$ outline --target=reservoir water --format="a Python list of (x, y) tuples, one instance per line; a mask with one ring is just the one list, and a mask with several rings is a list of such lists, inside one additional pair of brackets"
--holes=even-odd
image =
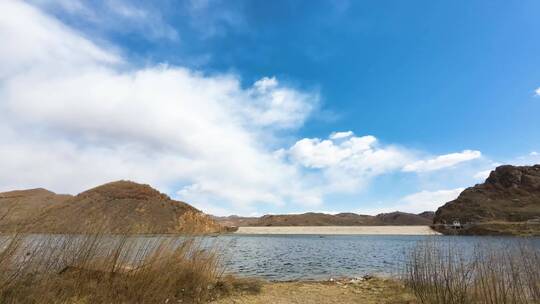
[[(389, 276), (398, 275), (403, 268), (407, 254), (420, 243), (428, 240), (437, 246), (450, 246), (465, 253), (472, 253), (475, 247), (482, 245), (509, 247), (515, 247), (518, 242), (523, 242), (523, 238), (509, 237), (495, 237), (447, 236), (402, 236), (380, 235), (327, 235), (323, 236), (315, 235), (231, 235), (229, 236), (220, 236), (218, 242), (222, 244), (226, 252), (226, 264), (229, 271), (240, 275), (261, 277), (269, 280), (322, 279), (341, 277), (354, 277), (370, 274)], [(525, 241), (540, 249), (540, 238), (532, 238)]]
[[(399, 275), (404, 268), (406, 260), (412, 249), (426, 241), (435, 246), (446, 246), (470, 255), (477, 246), (487, 245), (491, 248), (517, 248), (524, 242), (540, 249), (540, 238), (494, 237), (403, 235), (239, 235), (231, 234), (214, 237), (199, 237), (203, 251), (211, 248), (220, 252), (227, 272), (243, 276), (258, 277), (270, 280), (282, 281), (291, 280), (323, 280), (342, 277), (357, 277), (369, 274), (388, 276)], [(38, 255), (43, 256), (66, 245), (78, 247), (73, 239), (85, 239), (81, 236), (57, 235), (28, 235), (21, 250), (23, 258), (36, 248), (42, 248)], [(164, 239), (176, 244), (182, 243), (184, 238), (179, 236), (163, 235), (129, 237), (130, 248), (143, 248), (148, 245), (156, 247)], [(122, 236), (108, 236), (103, 244), (107, 248), (114, 248), (115, 243), (121, 242)]]

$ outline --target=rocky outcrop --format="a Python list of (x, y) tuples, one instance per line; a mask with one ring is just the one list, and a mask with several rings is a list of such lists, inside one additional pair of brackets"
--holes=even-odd
[(205, 214), (186, 203), (174, 200), (149, 186), (128, 181), (117, 181), (94, 188), (49, 206), (43, 194), (39, 214), (27, 214), (24, 223), (25, 232), (54, 233), (150, 233), (154, 234), (169, 233), (211, 233), (223, 231), (222, 226)]
[(528, 166), (515, 166), (505, 165), (497, 168), (493, 171), (483, 184), (478, 184), (463, 191), (456, 200), (447, 203), (438, 209), (433, 220), (435, 224), (451, 223), (456, 220), (462, 223), (480, 224), (490, 222), (498, 222), (499, 226), (505, 223), (533, 223), (540, 220), (540, 165)]

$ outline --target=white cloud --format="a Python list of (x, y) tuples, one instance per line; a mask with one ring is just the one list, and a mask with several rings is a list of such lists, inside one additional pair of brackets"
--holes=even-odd
[(496, 162), (491, 162), (489, 165), (488, 169), (479, 171), (473, 175), (474, 180), (475, 179), (483, 182), (484, 181), (488, 178), (491, 172), (497, 168), (497, 167), (502, 165), (502, 163)]
[(484, 180), (488, 178), (492, 170), (491, 169), (489, 170), (484, 170), (476, 173), (474, 176), (475, 179), (484, 181)]
[(517, 166), (529, 166), (533, 165), (540, 164), (540, 153), (536, 152), (537, 151), (533, 151), (531, 152), (526, 154), (520, 155), (512, 159), (505, 161), (505, 164), (509, 164)]
[(540, 88), (537, 88), (535, 91), (535, 96), (540, 96)]
[(331, 134), (329, 138), (334, 140), (337, 139), (347, 138), (352, 136), (355, 134), (351, 131), (347, 131), (343, 132), (335, 132)]
[(172, 26), (167, 23), (159, 10), (152, 1), (140, 2), (121, 0), (106, 0), (92, 1), (70, 0), (26, 0), (43, 9), (56, 14), (61, 14), (76, 18), (76, 24), (85, 23), (91, 25), (94, 30), (112, 31), (139, 35), (149, 40), (158, 40), (162, 39), (174, 41), (179, 40), (179, 34)]
[[(111, 180), (130, 179), (150, 184), (208, 211), (244, 214), (257, 211), (255, 205), (262, 203), (277, 207), (292, 203), (299, 207), (321, 208), (326, 194), (359, 191), (375, 176), (399, 171), (407, 165), (420, 172), (456, 165), (465, 158), (480, 155), (478, 151), (466, 151), (439, 157), (433, 160), (420, 160), (411, 152), (401, 147), (380, 144), (374, 136), (355, 136), (352, 131), (333, 133), (328, 139), (306, 138), (299, 140), (288, 149), (278, 149), (284, 145), (278, 139), (285, 131), (291, 132), (302, 125), (319, 104), (318, 92), (300, 90), (280, 82), (274, 77), (264, 77), (247, 87), (241, 85), (239, 77), (233, 74), (209, 75), (183, 67), (162, 65), (134, 66), (112, 46), (98, 45), (78, 32), (32, 6), (20, 1), (0, 0), (0, 41), (5, 42), (0, 49), (0, 137), (2, 141), (0, 152), (0, 190), (34, 187), (45, 187), (58, 192), (74, 193)], [(147, 17), (152, 12), (118, 6), (129, 2), (114, 1), (119, 15), (134, 19)], [(84, 1), (69, 8), (74, 11), (85, 11)]]
[(397, 211), (412, 213), (417, 214), (426, 211), (435, 211), (444, 204), (457, 198), (464, 188), (455, 188), (457, 189), (430, 191), (422, 191), (408, 195), (400, 199), (398, 203), (392, 206), (368, 209), (362, 209), (358, 212), (362, 213), (374, 215), (382, 213), (387, 213)]
[(310, 205), (321, 204), (322, 193), (306, 184), (299, 170), (273, 154), (274, 148), (266, 144), (276, 130), (295, 128), (301, 125), (318, 103), (318, 94), (297, 90), (280, 83), (274, 78), (264, 78), (251, 87), (243, 88), (236, 74), (207, 75), (181, 67), (169, 66), (150, 66), (143, 68), (131, 67), (122, 56), (85, 38), (77, 32), (31, 6), (19, 1), (0, 1), (0, 40), (5, 42), (0, 51), (0, 134), (3, 148), (0, 152), (0, 183), (2, 190), (43, 186), (55, 191), (75, 193), (91, 186), (117, 179), (130, 179), (151, 184), (169, 192), (179, 191), (182, 199), (200, 206), (227, 204), (239, 209), (249, 209), (255, 203), (283, 204), (289, 202)]
[(348, 149), (342, 149), (341, 147), (334, 145), (333, 141), (329, 140), (321, 140), (317, 138), (312, 139), (308, 138), (304, 138), (293, 145), (290, 149), (289, 153), (294, 160), (306, 167), (313, 168), (323, 168), (335, 165), (339, 163), (350, 156), (352, 152)]
[(459, 153), (454, 153), (443, 155), (438, 156), (432, 159), (422, 160), (416, 161), (407, 165), (403, 167), (403, 172), (424, 172), (438, 170), (451, 167), (464, 162), (480, 158), (482, 154), (481, 155), (481, 151), (465, 150)]
[(397, 170), (410, 161), (411, 157), (405, 149), (392, 146), (383, 146), (378, 143), (376, 138), (370, 135), (359, 137), (349, 135), (345, 141), (343, 136), (333, 140), (331, 134), (330, 139), (306, 138), (297, 141), (287, 152), (291, 161), (305, 167), (322, 170), (325, 180), (322, 187), (328, 191), (357, 191), (373, 177)]
[(405, 196), (402, 200), (405, 204), (403, 207), (403, 211), (410, 212), (435, 211), (436, 209), (444, 204), (457, 198), (464, 188), (458, 188), (454, 189), (447, 190), (429, 191), (423, 191), (409, 195)]

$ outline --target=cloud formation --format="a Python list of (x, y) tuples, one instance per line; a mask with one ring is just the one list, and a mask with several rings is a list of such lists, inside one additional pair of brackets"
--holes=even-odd
[(445, 168), (449, 168), (464, 162), (480, 158), (482, 155), (480, 151), (469, 150), (465, 150), (459, 153), (452, 153), (438, 156), (434, 158), (425, 160), (420, 160), (407, 165), (403, 169), (404, 172), (425, 172), (439, 170)]
[[(351, 131), (334, 132), (327, 138), (302, 138), (291, 144), (280, 139), (282, 134), (293, 135), (320, 106), (320, 98), (317, 92), (299, 89), (272, 77), (264, 77), (247, 86), (243, 86), (239, 76), (231, 73), (209, 74), (179, 66), (152, 64), (142, 67), (135, 65), (115, 46), (99, 44), (36, 7), (20, 1), (0, 0), (0, 40), (5, 42), (0, 51), (0, 135), (3, 147), (0, 152), (0, 191), (17, 188), (45, 187), (58, 192), (74, 193), (111, 180), (128, 179), (151, 184), (212, 213), (235, 213), (248, 214), (257, 210), (258, 203), (274, 206), (297, 205), (296, 209), (321, 207), (327, 195), (335, 193), (359, 193), (374, 177), (402, 171), (423, 172), (446, 168), (480, 157), (480, 151), (466, 151), (424, 159), (404, 147), (382, 143), (373, 135), (357, 136)], [(130, 19), (148, 20), (153, 13), (118, 0), (102, 2), (114, 5), (113, 13)], [(95, 14), (82, 2), (55, 2), (76, 14)], [(44, 7), (51, 5), (49, 0), (34, 0)]]
[(234, 74), (208, 75), (184, 68), (159, 65), (142, 68), (130, 66), (122, 56), (111, 50), (97, 45), (75, 31), (31, 6), (18, 1), (1, 1), (0, 8), (3, 16), (0, 20), (0, 40), (9, 42), (0, 51), (0, 132), (5, 147), (0, 154), (0, 183), (3, 189), (43, 186), (62, 192), (74, 192), (114, 179), (133, 179), (173, 191), (181, 188), (180, 194), (194, 202), (225, 201), (241, 206), (259, 202), (279, 204), (288, 201), (321, 201), (302, 185), (301, 175), (294, 167), (276, 158), (265, 140), (274, 136), (276, 131), (300, 126), (318, 104), (318, 94), (298, 90), (281, 84), (274, 78), (263, 78), (250, 87), (242, 88), (239, 78)]
[(382, 213), (388, 213), (398, 211), (407, 212), (417, 214), (426, 211), (435, 211), (444, 204), (457, 198), (464, 188), (457, 188), (455, 189), (429, 191), (425, 190), (402, 197), (395, 205), (388, 207), (383, 207), (371, 209), (360, 209), (359, 212), (374, 215)]
[(93, 1), (71, 0), (26, 0), (49, 12), (59, 14), (76, 19), (77, 23), (82, 23), (90, 25), (96, 30), (135, 34), (141, 36), (147, 40), (163, 40), (176, 41), (180, 39), (178, 32), (164, 20), (164, 17), (158, 7), (165, 4), (152, 1), (101, 0)]
[(329, 138), (334, 140), (337, 139), (345, 138), (353, 136), (355, 134), (351, 131), (347, 131), (343, 132), (335, 132), (331, 134)]
[(305, 138), (298, 141), (286, 152), (292, 162), (311, 169), (320, 169), (326, 179), (323, 187), (329, 191), (355, 191), (362, 187), (373, 177), (398, 170), (412, 160), (412, 155), (405, 149), (389, 145), (381, 145), (374, 136), (355, 136), (350, 132), (333, 132), (328, 139), (310, 138)]

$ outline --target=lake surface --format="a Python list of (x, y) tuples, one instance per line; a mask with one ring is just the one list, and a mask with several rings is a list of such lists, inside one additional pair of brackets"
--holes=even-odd
[[(342, 277), (357, 277), (369, 274), (388, 276), (399, 275), (404, 268), (407, 257), (415, 247), (428, 241), (431, 245), (443, 248), (450, 247), (469, 255), (478, 246), (489, 246), (491, 251), (500, 248), (518, 248), (524, 242), (540, 249), (540, 238), (497, 237), (403, 235), (239, 235), (231, 234), (214, 237), (195, 238), (201, 241), (201, 248), (213, 248), (222, 252), (227, 272), (243, 276), (258, 277), (270, 280), (282, 281), (287, 280), (323, 280)], [(43, 257), (67, 244), (77, 249), (77, 240), (84, 241), (85, 237), (69, 235), (28, 235), (21, 250), (23, 261), (27, 251), (31, 252), (37, 248), (41, 248), (38, 254)], [(185, 238), (168, 235), (148, 235), (128, 238), (131, 248), (149, 248), (158, 247), (161, 241), (168, 240), (177, 245), (182, 243)], [(102, 246), (107, 249), (115, 247), (115, 243), (121, 242), (122, 236), (107, 236)]]
[[(340, 277), (354, 277), (370, 274), (376, 274), (386, 276), (398, 275), (404, 264), (408, 253), (418, 244), (427, 240), (441, 246), (451, 246), (463, 252), (471, 252), (478, 245), (484, 245), (508, 247), (514, 246), (524, 239), (513, 237), (490, 237), (452, 236), (402, 236), (356, 235), (352, 236), (338, 235), (331, 236), (305, 235), (228, 235), (218, 237), (218, 242), (225, 248), (227, 258), (226, 262), (228, 271), (241, 275), (259, 277), (271, 280), (293, 280), (298, 279), (309, 280), (326, 279)], [(535, 246), (540, 248), (540, 238), (527, 239)]]

